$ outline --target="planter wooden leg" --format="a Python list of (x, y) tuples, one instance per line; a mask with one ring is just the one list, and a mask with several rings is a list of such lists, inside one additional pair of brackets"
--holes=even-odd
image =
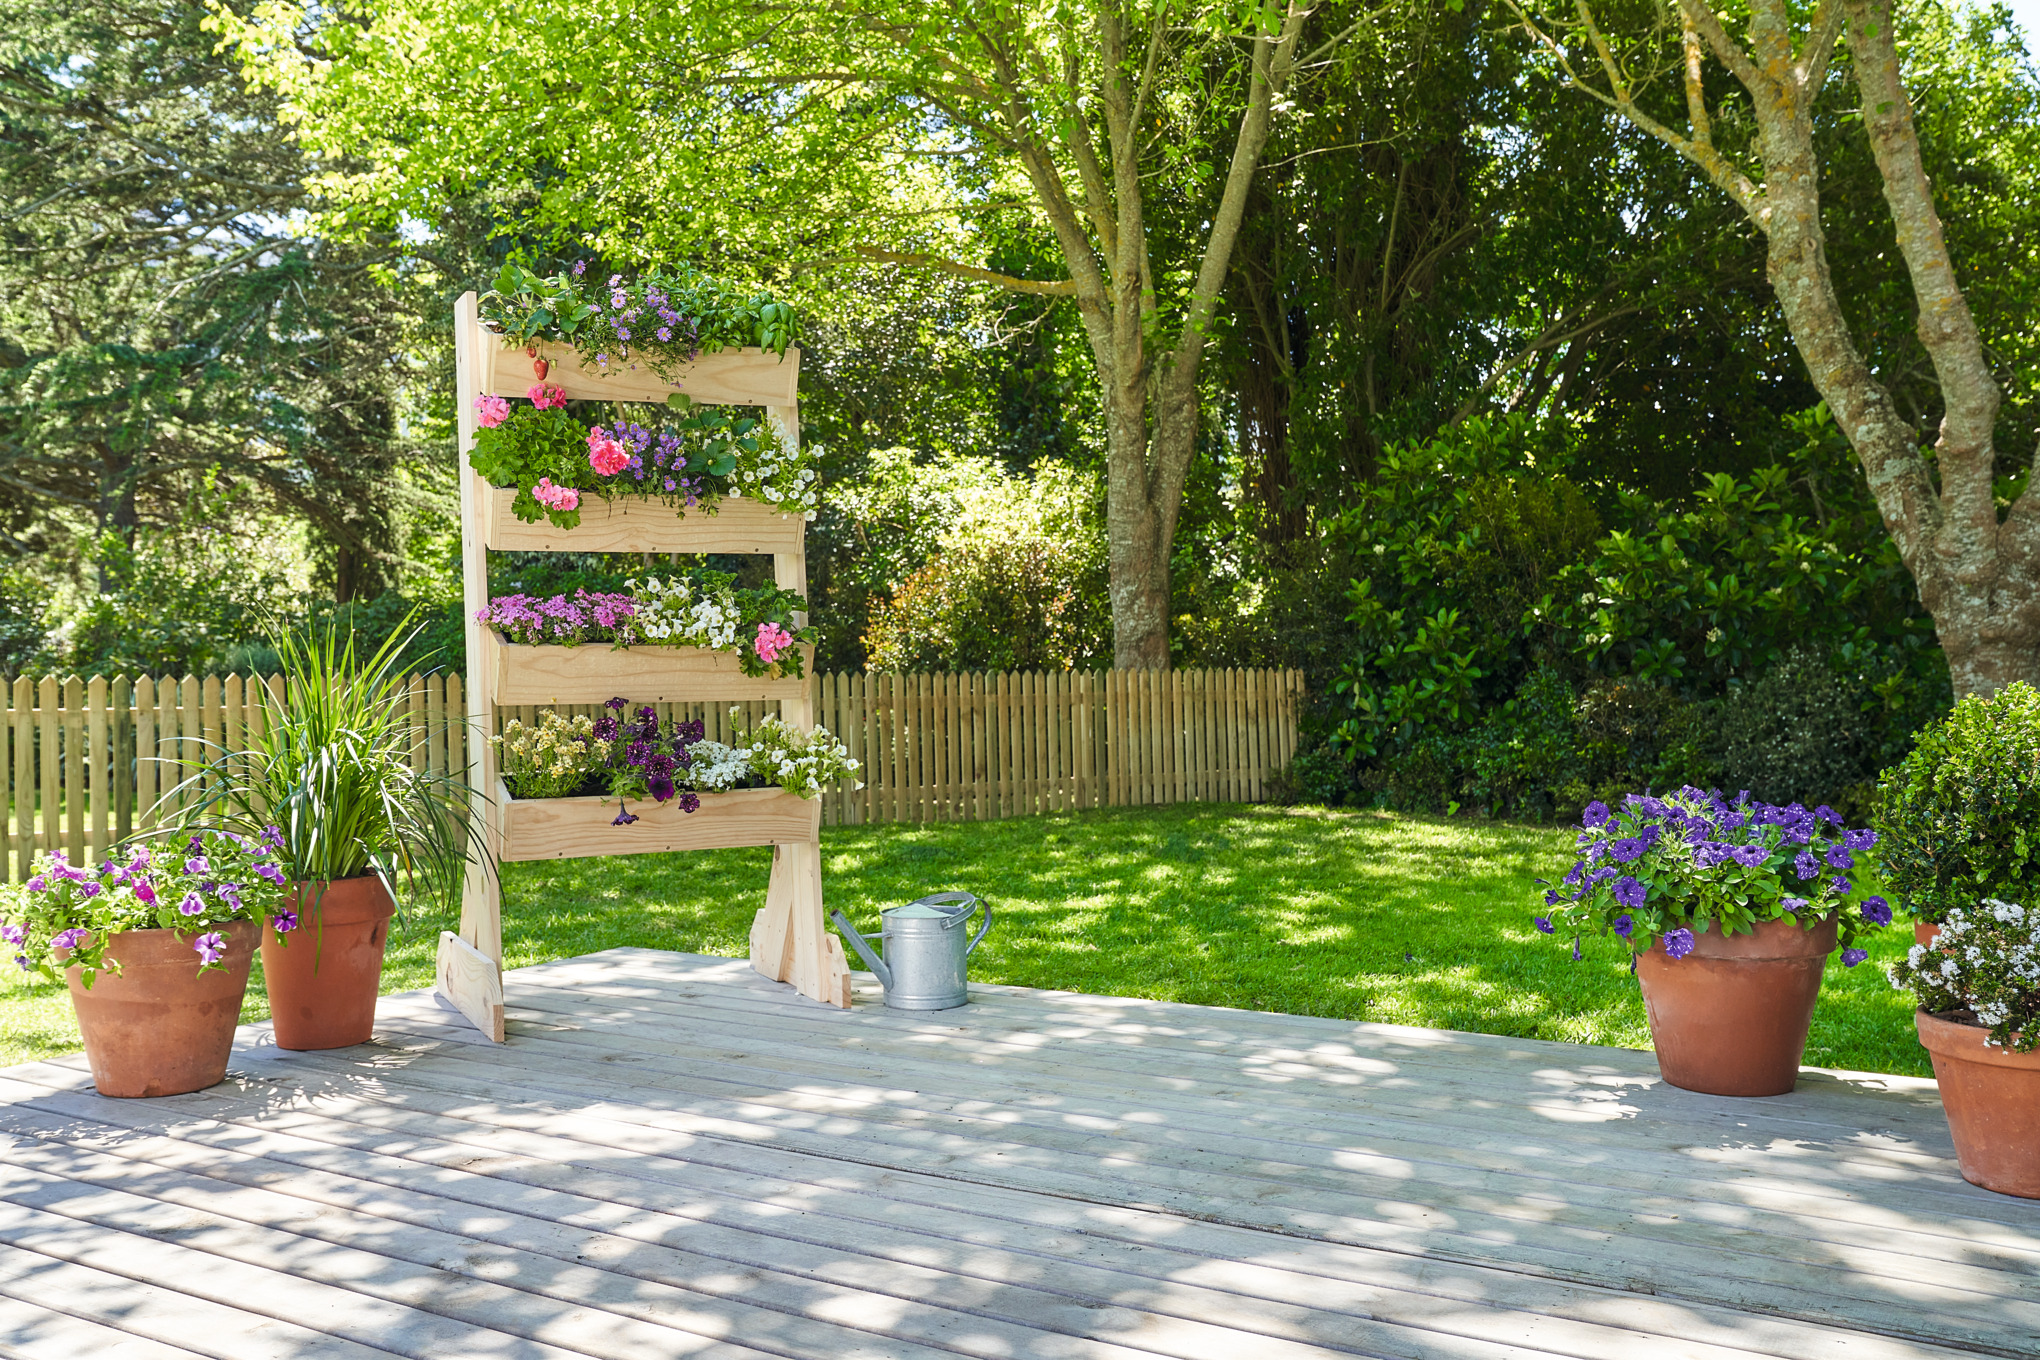
[(470, 863), (464, 886), (460, 935), (442, 931), (436, 967), (436, 990), (490, 1040), (500, 1043), (505, 1040), (502, 971), (500, 882), (485, 866)]
[(819, 844), (808, 841), (776, 844), (766, 906), (756, 915), (751, 934), (751, 961), (755, 970), (768, 977), (791, 983), (802, 994), (826, 1004), (847, 1007), (850, 1003), (849, 973), (839, 940), (826, 931), (823, 918)]

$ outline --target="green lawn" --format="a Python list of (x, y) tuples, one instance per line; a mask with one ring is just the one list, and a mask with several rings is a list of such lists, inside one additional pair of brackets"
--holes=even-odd
[[(1583, 961), (1571, 962), (1567, 942), (1538, 936), (1530, 921), (1540, 899), (1531, 879), (1564, 871), (1570, 832), (1395, 814), (1231, 805), (1185, 805), (967, 824), (828, 829), (824, 834), (826, 899), (868, 931), (881, 908), (935, 890), (970, 889), (995, 905), (997, 921), (971, 969), (980, 981), (1648, 1048), (1643, 1009), (1623, 953), (1601, 941), (1586, 941)], [(510, 967), (627, 944), (741, 957), (765, 888), (769, 851), (745, 850), (505, 866), (505, 950)], [(1902, 953), (1910, 933), (1891, 929), (1872, 945), (1872, 961), (1849, 972), (1832, 962), (1806, 1058), (1813, 1065), (1930, 1075), (1906, 998), (1888, 987), (1880, 964)], [(0, 984), (0, 1066), (77, 1047), (70, 1007), (59, 989), (15, 977)], [(391, 991), (430, 985), (439, 920), (416, 918), (394, 948), (384, 981)], [(258, 971), (245, 1015), (267, 1014)]]

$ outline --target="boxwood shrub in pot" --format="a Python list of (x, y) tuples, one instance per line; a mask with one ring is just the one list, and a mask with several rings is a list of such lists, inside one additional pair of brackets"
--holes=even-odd
[(466, 783), (458, 774), (414, 768), (413, 755), (428, 735), (414, 724), (400, 660), (416, 631), (408, 621), (371, 655), (358, 657), (351, 630), (284, 635), (275, 642), (282, 664), (282, 690), (264, 692), (260, 728), (252, 724), (245, 748), (185, 763), (191, 772), (175, 792), (187, 802), (190, 823), (245, 833), (249, 827), (274, 825), (289, 884), (289, 914), (302, 921), (294, 932), (264, 929), (261, 950), (278, 1045), (289, 1049), (325, 1049), (366, 1042), (372, 1031), (382, 964), (401, 884), (411, 898), (449, 902), (457, 895), (470, 857), (486, 857)]
[(1579, 934), (1590, 932), (1617, 937), (1632, 953), (1662, 1074), (1671, 1085), (1713, 1094), (1743, 1096), (1779, 1095), (1794, 1089), (1827, 956), (1839, 946), (1848, 968), (1868, 958), (1854, 937), (1892, 920), (1885, 898), (1860, 893), (1855, 857), (1877, 843), (1872, 830), (1845, 828), (1831, 808), (1771, 805), (1687, 787), (1670, 796), (1630, 795), (1613, 809), (1597, 801), (1587, 807), (1577, 842), (1578, 858), (1560, 884), (1546, 887), (1548, 914), (1535, 920), (1539, 931), (1572, 935), (1576, 960)]
[(1966, 697), (1943, 719), (1923, 729), (1912, 752), (1881, 778), (1873, 822), (1880, 834), (1877, 854), (1884, 884), (1922, 928), (1915, 933), (1923, 942), (1947, 912), (1992, 897), (2021, 902), (2040, 902), (2040, 690), (2019, 681), (1991, 696)]

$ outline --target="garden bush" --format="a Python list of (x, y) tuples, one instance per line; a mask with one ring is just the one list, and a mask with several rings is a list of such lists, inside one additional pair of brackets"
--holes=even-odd
[(1815, 806), (1825, 801), (1853, 819), (1868, 811), (1864, 686), (1841, 675), (1815, 650), (1801, 646), (1790, 651), (1753, 684), (1733, 688), (1720, 705), (1721, 781), (1726, 790), (1747, 790), (1763, 803)]
[(1932, 922), (1955, 906), (1970, 906), (1987, 897), (2030, 905), (2040, 902), (2040, 691), (2021, 681), (1988, 698), (1972, 696), (1961, 701), (1946, 718), (1923, 729), (1912, 752), (1880, 780), (1874, 824), (1880, 835), (1877, 853), (1886, 885), (1907, 909)]

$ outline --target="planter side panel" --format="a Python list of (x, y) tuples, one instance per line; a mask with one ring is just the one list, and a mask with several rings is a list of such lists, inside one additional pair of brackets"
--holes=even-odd
[(799, 701), (811, 683), (806, 677), (781, 679), (745, 676), (735, 655), (692, 648), (646, 647), (618, 650), (601, 643), (572, 647), (515, 645), (499, 639), (493, 653), (496, 670), (495, 704), (502, 706), (536, 706), (552, 704), (599, 704), (619, 695), (635, 704), (665, 702)]
[(557, 528), (545, 519), (532, 524), (519, 520), (512, 511), (516, 490), (492, 487), (481, 505), (482, 533), (489, 549), (508, 551), (794, 554), (803, 551), (805, 522), (802, 516), (783, 514), (754, 499), (724, 499), (713, 514), (697, 510), (682, 516), (665, 503), (627, 498), (608, 500), (591, 494), (583, 498), (581, 522), (571, 530)]
[(745, 847), (812, 841), (819, 835), (820, 801), (804, 799), (776, 788), (701, 795), (702, 807), (692, 814), (682, 813), (676, 804), (635, 803), (631, 809), (640, 819), (623, 827), (613, 825), (616, 803), (592, 797), (505, 801), (506, 843), (502, 859), (514, 861)]
[[(549, 366), (545, 381), (563, 389), (569, 398), (663, 404), (676, 390), (704, 403), (759, 406), (796, 404), (801, 352), (791, 347), (784, 357), (755, 347), (708, 353), (678, 371), (677, 380), (670, 382), (633, 363), (586, 364), (570, 346), (541, 342), (534, 347)], [(536, 381), (532, 358), (491, 332), (478, 331), (482, 392), (507, 397), (523, 397)]]

